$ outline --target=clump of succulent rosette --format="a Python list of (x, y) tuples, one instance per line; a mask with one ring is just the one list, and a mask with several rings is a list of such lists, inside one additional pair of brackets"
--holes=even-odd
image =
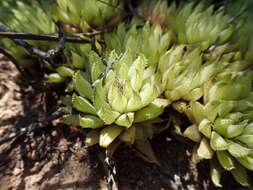
[[(63, 123), (82, 127), (86, 129), (85, 143), (90, 146), (96, 144), (106, 148), (116, 142), (124, 142), (131, 144), (148, 141), (162, 126), (160, 116), (166, 107), (176, 110), (187, 117), (191, 123), (181, 134), (198, 143), (197, 155), (201, 158), (211, 160), (211, 178), (216, 186), (220, 186), (221, 171), (229, 171), (240, 184), (246, 186), (250, 184), (247, 175), (247, 170), (253, 170), (253, 96), (252, 84), (253, 76), (251, 66), (252, 60), (252, 14), (246, 13), (234, 23), (230, 23), (230, 18), (237, 12), (230, 7), (234, 6), (236, 10), (242, 10), (248, 4), (237, 1), (225, 10), (227, 15), (221, 10), (217, 10), (203, 2), (199, 3), (182, 3), (178, 5), (174, 3), (169, 4), (165, 1), (143, 1), (133, 9), (134, 13), (126, 22), (119, 24), (124, 16), (125, 1), (113, 0), (57, 0), (51, 13), (55, 20), (61, 20), (67, 33), (92, 31), (106, 29), (93, 38), (93, 44), (67, 45), (64, 53), (67, 58), (66, 62), (55, 66), (55, 73), (48, 74), (47, 78), (49, 82), (57, 83), (66, 82), (65, 96), (60, 99), (66, 113), (62, 119)], [(56, 30), (51, 18), (36, 2), (30, 5), (19, 1), (16, 3), (0, 2), (4, 9), (0, 14), (4, 16), (11, 14), (15, 20), (10, 17), (5, 21), (13, 30), (32, 33), (55, 33)], [(5, 45), (21, 61), (25, 51), (13, 48), (7, 39)], [(107, 32), (108, 27), (118, 25), (114, 31)], [(102, 39), (105, 43), (99, 46), (95, 40)], [(31, 44), (42, 47), (42, 43), (32, 42)], [(4, 8), (16, 5), (14, 10)], [(165, 120), (173, 116), (171, 111)], [(48, 50), (51, 44), (45, 43)]]
[(218, 164), (211, 164), (211, 176), (215, 185), (220, 186), (221, 168), (227, 171), (230, 171), (238, 183), (245, 186), (251, 185), (250, 184), (245, 167), (246, 168), (253, 171), (252, 162), (252, 154), (253, 150), (252, 135), (253, 123), (252, 116), (253, 106), (252, 81), (253, 77), (252, 72), (247, 70), (241, 71), (232, 70), (228, 69), (228, 72), (221, 73), (207, 82), (204, 86), (204, 102), (198, 101), (191, 101), (189, 106), (184, 106), (183, 110), (192, 122), (193, 124), (185, 130), (184, 135), (197, 142), (201, 142), (197, 152), (200, 157), (206, 159), (213, 159), (211, 163), (215, 162), (214, 156), (216, 156)]
[(181, 44), (189, 44), (199, 46), (201, 50), (205, 50), (209, 48), (213, 45), (218, 45), (226, 43), (230, 39), (232, 34), (234, 30), (234, 26), (228, 24), (230, 16), (225, 14), (223, 10), (215, 10), (213, 5), (211, 5), (205, 2), (191, 3), (181, 2), (177, 7), (175, 2), (170, 2), (170, 4), (165, 1), (157, 0), (159, 1), (149, 1), (143, 0), (141, 4), (137, 10), (137, 14), (140, 20), (148, 21), (153, 24), (161, 26), (165, 30), (172, 31), (172, 39), (174, 43)]
[(174, 102), (178, 100), (192, 101), (200, 99), (203, 95), (204, 91), (203, 84), (218, 72), (219, 68), (221, 68), (216, 61), (205, 61), (201, 52), (200, 48), (193, 48), (189, 46), (185, 45), (180, 45), (171, 48), (168, 52), (161, 57), (159, 64), (159, 69), (162, 74), (162, 84), (165, 96), (170, 102)]

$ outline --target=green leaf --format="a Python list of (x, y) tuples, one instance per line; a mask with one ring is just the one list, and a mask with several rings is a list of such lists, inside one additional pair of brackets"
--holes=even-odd
[(91, 66), (90, 71), (91, 69), (91, 78), (92, 82), (96, 81), (101, 74), (104, 70), (105, 69), (105, 65), (103, 64), (102, 60), (95, 52), (91, 51), (89, 57), (89, 61)]
[(106, 102), (106, 98), (107, 98), (105, 95), (105, 91), (102, 85), (102, 80), (100, 80), (96, 85), (95, 89), (94, 100), (94, 105), (97, 110), (98, 110), (97, 113), (100, 118), (108, 125), (111, 124), (119, 117), (120, 113), (112, 110), (111, 106)]
[(63, 77), (72, 77), (74, 73), (74, 71), (73, 70), (69, 68), (64, 66), (61, 66), (57, 68), (56, 71)]
[(252, 150), (241, 145), (241, 144), (230, 141), (230, 143), (228, 147), (228, 151), (232, 156), (237, 157), (244, 157), (250, 154), (251, 151), (252, 153)]
[(220, 134), (227, 138), (233, 138), (241, 134), (245, 126), (245, 124), (241, 123), (243, 124), (233, 125), (234, 124), (230, 125), (226, 125), (226, 124), (222, 126), (217, 127), (213, 128)]
[(134, 121), (135, 123), (144, 121), (157, 118), (161, 113), (162, 115), (162, 113), (164, 109), (162, 106), (158, 106), (152, 103), (147, 106), (137, 111), (135, 115)]
[(220, 183), (222, 173), (222, 169), (221, 168), (217, 162), (216, 160), (212, 159), (210, 161), (210, 173), (211, 179), (215, 186), (219, 187), (223, 187), (222, 186)]
[(122, 127), (114, 125), (110, 126), (109, 126), (103, 129), (100, 134), (100, 138), (99, 142), (100, 146), (105, 148), (107, 147), (119, 136), (123, 129)]
[(249, 178), (247, 173), (246, 169), (239, 164), (236, 164), (236, 165), (235, 169), (231, 170), (231, 172), (234, 178), (237, 182), (243, 186), (249, 186), (250, 184)]
[(192, 107), (193, 115), (197, 123), (200, 123), (201, 121), (204, 117), (205, 109), (204, 111), (204, 106), (200, 103), (196, 101), (194, 101), (190, 103), (191, 109)]
[(103, 120), (102, 120), (99, 118), (93, 115), (87, 115), (83, 116), (80, 116), (79, 118), (80, 122), (80, 126), (82, 126), (84, 128), (98, 128), (103, 126), (104, 124)]
[(213, 131), (211, 135), (211, 137), (210, 144), (213, 150), (219, 150), (217, 151), (225, 150), (227, 149), (229, 144), (224, 140), (224, 138), (217, 133)]
[(72, 58), (73, 64), (76, 68), (80, 69), (84, 69), (85, 67), (85, 62), (86, 60), (76, 53), (72, 51), (71, 54), (72, 52)]
[(234, 164), (234, 160), (233, 159), (227, 151), (218, 151), (216, 152), (218, 160), (222, 167), (226, 170), (231, 170), (235, 168)]
[(200, 123), (198, 127), (199, 131), (208, 138), (212, 137), (211, 136), (211, 134), (212, 128), (211, 123), (208, 119), (204, 118)]
[(123, 141), (128, 143), (133, 144), (135, 140), (136, 132), (136, 128), (135, 126), (131, 126), (131, 127), (127, 129), (121, 134), (119, 138)]
[(237, 161), (246, 168), (252, 171), (253, 171), (253, 157), (249, 156), (245, 156), (247, 157), (240, 157), (236, 158)]
[(76, 115), (69, 115), (63, 118), (62, 121), (64, 123), (68, 125), (72, 125), (79, 126), (80, 125), (79, 120), (79, 115), (75, 114)]
[(124, 114), (123, 114), (117, 118), (117, 120), (115, 122), (117, 125), (127, 127), (127, 128), (131, 127), (132, 124), (134, 119), (134, 113), (130, 113), (132, 112)]
[(64, 96), (62, 96), (60, 97), (61, 103), (67, 106), (72, 106), (72, 97), (68, 95)]
[(184, 100), (189, 101), (195, 101), (199, 99), (203, 96), (203, 88), (196, 88), (192, 90), (190, 92), (184, 96), (183, 97)]
[(200, 145), (197, 151), (198, 156), (205, 159), (211, 159), (213, 156), (214, 152), (210, 146), (209, 142), (206, 138), (202, 138), (201, 143), (200, 141)]
[(84, 113), (90, 113), (96, 115), (97, 113), (96, 114), (96, 109), (94, 107), (89, 101), (84, 98), (80, 96), (78, 96), (74, 94), (72, 97), (72, 99), (73, 107), (79, 111), (83, 112)]
[(108, 96), (108, 101), (113, 110), (117, 111), (118, 112), (122, 113), (126, 110), (127, 104), (127, 99), (122, 92), (119, 86), (120, 85), (117, 81), (113, 81), (115, 82), (109, 87)]
[(236, 137), (236, 139), (250, 146), (253, 146), (253, 135), (243, 135)]
[(186, 138), (187, 137), (195, 142), (200, 142), (201, 140), (201, 135), (196, 124), (194, 124), (190, 126), (186, 128), (186, 129), (183, 134)]
[(50, 74), (47, 76), (47, 80), (50, 82), (55, 83), (59, 83), (64, 81), (66, 79), (57, 73), (51, 73), (53, 74)]
[(93, 94), (93, 90), (90, 83), (82, 76), (82, 72), (78, 71), (80, 72), (75, 73), (74, 77), (73, 78), (74, 83), (76, 91), (82, 96), (86, 97), (91, 100), (92, 100)]
[(205, 106), (205, 115), (208, 119), (209, 121), (214, 122), (216, 118), (218, 113), (217, 108), (218, 107), (220, 103), (218, 101), (214, 101), (212, 102), (208, 102)]

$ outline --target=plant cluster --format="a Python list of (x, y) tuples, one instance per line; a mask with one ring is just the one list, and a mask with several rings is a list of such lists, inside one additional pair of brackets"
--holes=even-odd
[[(192, 124), (186, 128), (181, 128), (177, 133), (198, 143), (197, 155), (202, 159), (209, 159), (211, 179), (216, 186), (221, 186), (220, 182), (222, 171), (230, 171), (237, 182), (244, 186), (250, 185), (247, 174), (248, 170), (253, 170), (253, 88), (252, 83), (253, 39), (252, 35), (253, 29), (252, 19), (253, 15), (250, 11), (233, 20), (233, 16), (248, 6), (251, 1), (229, 1), (225, 7), (218, 8), (205, 2), (195, 3), (181, 2), (179, 5), (173, 2), (161, 1), (141, 1), (134, 7), (127, 5), (128, 1), (108, 0), (71, 0), (56, 0), (51, 11), (45, 11), (45, 7), (49, 7), (46, 2), (39, 1), (31, 4), (19, 1), (15, 3), (9, 0), (1, 3), (0, 19), (5, 18), (3, 22), (14, 30), (19, 32), (40, 33), (48, 34), (57, 32), (53, 20), (58, 20), (62, 22), (67, 33), (92, 32), (113, 27), (109, 32), (101, 33), (93, 38), (93, 44), (77, 45), (67, 44), (65, 52), (67, 56), (66, 62), (51, 68), (51, 74), (47, 75), (48, 82), (57, 83), (66, 85), (65, 92), (61, 98), (61, 105), (67, 115), (61, 121), (68, 125), (80, 126), (88, 130), (84, 142), (89, 146), (98, 144), (108, 150), (115, 149), (119, 143), (123, 142), (129, 145), (136, 145), (146, 143), (156, 134), (162, 131), (167, 120), (172, 117), (164, 109), (173, 109), (186, 116)], [(27, 63), (27, 54), (15, 46), (8, 40), (2, 40), (3, 45), (21, 62)], [(53, 44), (47, 43), (34, 43), (34, 45), (50, 48)], [(126, 17), (128, 8), (132, 15)], [(103, 45), (98, 41), (103, 40)]]

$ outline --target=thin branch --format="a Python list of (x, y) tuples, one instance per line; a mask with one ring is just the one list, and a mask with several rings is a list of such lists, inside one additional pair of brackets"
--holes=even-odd
[[(227, 21), (227, 24), (231, 24), (238, 18), (251, 9), (253, 9), (253, 3), (250, 4), (244, 8), (237, 14), (232, 17), (232, 18)], [(220, 42), (220, 36), (217, 37), (219, 38), (217, 38), (215, 43), (207, 49), (209, 50), (207, 51), (214, 51), (218, 46)]]
[(65, 62), (66, 60), (66, 56), (64, 54), (65, 44), (66, 38), (66, 34), (61, 23), (59, 22), (56, 23), (56, 24), (58, 28), (58, 32), (59, 42), (57, 50), (50, 50), (46, 53), (48, 53), (48, 58), (46, 60), (53, 65), (55, 65), (59, 63), (61, 64)]
[(109, 32), (113, 31), (114, 28), (106, 28), (108, 29), (104, 29), (100, 31), (89, 32), (81, 33), (77, 33), (67, 34), (67, 36), (72, 37), (79, 37), (79, 38), (84, 36), (89, 37), (103, 34)]
[(218, 46), (220, 42), (220, 36), (218, 36), (218, 37), (213, 45), (212, 45), (206, 50), (208, 51), (211, 52), (209, 51), (214, 51)]
[[(4, 38), (14, 39), (31, 40), (49, 41), (59, 41), (59, 39), (58, 35), (54, 35), (46, 34), (42, 35), (26, 33), (14, 32), (0, 32), (0, 39), (1, 37)], [(77, 43), (91, 43), (91, 40), (87, 39), (78, 39), (67, 37), (66, 38), (66, 42)], [(73, 35), (71, 34), (66, 36), (80, 37), (85, 35), (84, 34), (84, 33), (83, 33), (79, 35)], [(1, 27), (0, 29), (1, 31)]]
[[(20, 46), (21, 46), (27, 50), (28, 52), (32, 54), (40, 57), (46, 60), (48, 59), (48, 55), (47, 52), (42, 51), (39, 49), (33, 46), (22, 40), (18, 39), (14, 39), (16, 38), (12, 39), (14, 43), (15, 43)], [(10, 31), (4, 24), (0, 23), (0, 31), (5, 32), (10, 32)]]
[[(12, 35), (13, 39), (12, 37), (13, 42), (20, 46), (21, 46), (27, 50), (28, 52), (41, 58), (45, 60), (51, 64), (52, 65), (56, 65), (56, 64), (64, 62), (66, 60), (64, 55), (63, 51), (65, 48), (66, 35), (61, 24), (60, 23), (56, 23), (56, 24), (58, 27), (58, 33), (57, 40), (59, 41), (59, 45), (57, 50), (50, 50), (46, 52), (41, 50), (36, 47), (35, 47), (20, 39), (15, 39), (17, 38), (16, 35)], [(10, 29), (0, 22), (0, 31), (9, 33), (10, 35)]]
[(59, 35), (59, 45), (58, 50), (59, 52), (63, 52), (65, 48), (66, 34), (64, 30), (63, 31), (63, 27), (61, 23), (59, 22), (57, 22), (56, 25), (58, 26), (59, 32), (58, 37)]
[(92, 87), (95, 87), (99, 81), (105, 77), (112, 68), (112, 65), (124, 55), (122, 54), (121, 54), (118, 56), (113, 60), (111, 61), (113, 62), (108, 62), (104, 59), (102, 59), (103, 63), (105, 66), (105, 68), (103, 72), (99, 75), (97, 80), (96, 80), (92, 83)]
[(244, 8), (237, 14), (232, 17), (227, 23), (230, 24), (232, 24), (235, 20), (246, 12), (250, 10), (251, 9), (253, 9), (253, 3), (250, 4)]

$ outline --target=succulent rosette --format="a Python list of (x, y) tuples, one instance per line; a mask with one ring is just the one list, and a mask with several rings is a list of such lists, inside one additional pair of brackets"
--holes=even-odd
[(201, 50), (206, 50), (213, 45), (218, 45), (226, 43), (230, 39), (234, 29), (234, 25), (228, 25), (228, 23), (230, 16), (226, 14), (221, 10), (218, 11), (214, 9), (214, 7), (205, 2), (189, 3), (181, 2), (177, 7), (175, 2), (171, 2), (169, 5), (166, 1), (157, 0), (159, 1), (147, 1), (143, 0), (137, 11), (138, 15), (141, 20), (149, 21), (151, 24), (162, 26), (165, 30), (172, 31), (172, 39), (174, 43), (181, 44), (189, 44), (199, 46)]
[[(123, 54), (119, 55), (113, 50), (106, 61), (109, 66), (109, 68), (105, 66), (103, 61), (96, 53), (92, 52), (90, 56), (90, 67), (89, 71), (90, 75), (87, 76), (85, 72), (79, 71), (74, 74), (73, 78), (75, 90), (78, 94), (73, 94), (72, 97), (71, 106), (78, 111), (77, 114), (71, 115), (64, 119), (70, 125), (74, 118), (74, 124), (77, 124), (85, 128), (90, 128), (94, 129), (101, 128), (99, 144), (103, 147), (108, 147), (121, 133), (126, 133), (134, 127), (145, 121), (157, 118), (162, 113), (164, 108), (168, 105), (168, 100), (159, 97), (161, 93), (160, 81), (161, 77), (159, 73), (151, 70), (147, 60), (144, 55), (132, 56), (129, 50)], [(135, 131), (139, 130), (137, 126)]]
[(143, 23), (136, 20), (133, 20), (129, 25), (125, 24), (120, 24), (115, 31), (111, 33), (105, 34), (105, 41), (107, 46), (106, 51), (110, 52), (110, 51), (114, 50), (118, 53), (121, 53), (127, 50), (130, 51), (134, 55), (143, 54), (148, 60), (148, 64), (156, 66), (160, 58), (166, 51), (170, 45), (171, 41), (171, 31), (164, 32), (161, 26), (151, 26), (149, 22)]
[(102, 0), (104, 1), (96, 0), (57, 0), (55, 6), (52, 10), (52, 14), (55, 19), (62, 21), (65, 25), (65, 29), (69, 32), (85, 32), (89, 31), (93, 29), (100, 29), (106, 26), (106, 27), (110, 26), (111, 27), (115, 25), (120, 22), (124, 15), (124, 2), (117, 0)]
[(179, 45), (171, 48), (161, 57), (158, 68), (162, 74), (162, 85), (164, 92), (165, 96), (171, 103), (175, 102), (179, 100), (184, 100), (188, 102), (200, 99), (204, 95), (204, 91), (203, 84), (220, 71), (226, 65), (219, 63), (219, 59), (206, 59), (203, 52), (201, 52), (200, 48), (197, 48), (186, 45)]
[(233, 31), (233, 26), (226, 24), (230, 17), (226, 15), (221, 11), (219, 12), (215, 11), (213, 6), (206, 7), (204, 3), (200, 3), (196, 6), (192, 3), (188, 3), (177, 9), (176, 13), (169, 17), (167, 19), (168, 26), (173, 30), (176, 41), (180, 44), (194, 44), (199, 45), (202, 50), (206, 50), (208, 48), (212, 45), (216, 43), (218, 44), (226, 42), (230, 37)]
[(251, 71), (238, 71), (236, 72), (226, 72), (220, 74), (205, 84), (204, 98), (204, 102), (196, 101), (190, 102), (189, 107), (185, 106), (183, 110), (190, 119), (193, 124), (184, 131), (184, 135), (196, 142), (201, 142), (197, 152), (200, 157), (206, 159), (212, 159), (215, 154), (219, 165), (212, 163), (211, 172), (211, 176), (215, 185), (220, 186), (221, 171), (220, 166), (225, 170), (230, 171), (238, 183), (247, 187), (250, 183), (245, 168), (253, 171), (252, 164), (252, 129), (253, 124), (252, 115), (252, 103), (253, 99), (252, 82), (253, 76)]

